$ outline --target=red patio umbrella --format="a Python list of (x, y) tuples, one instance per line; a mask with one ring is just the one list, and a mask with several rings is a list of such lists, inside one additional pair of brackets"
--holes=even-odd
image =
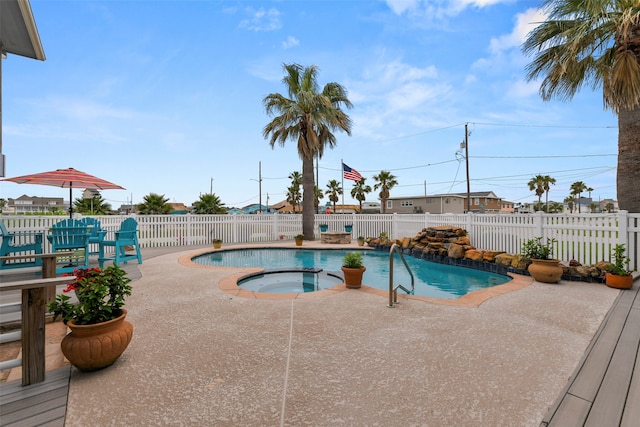
[(105, 180), (72, 168), (58, 169), (54, 171), (33, 174), (10, 178), (2, 179), (2, 181), (9, 181), (21, 184), (35, 184), (52, 186), (64, 188), (69, 188), (70, 200), (70, 205), (69, 212), (71, 218), (73, 213), (73, 203), (72, 194), (73, 188), (78, 188), (102, 190), (111, 189), (119, 189), (124, 190), (125, 188)]

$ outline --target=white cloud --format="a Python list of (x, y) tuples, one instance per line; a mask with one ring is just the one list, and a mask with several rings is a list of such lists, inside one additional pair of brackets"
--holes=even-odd
[(511, 3), (515, 0), (452, 0), (444, 1), (422, 0), (386, 0), (387, 5), (395, 14), (400, 15), (404, 14), (405, 12), (409, 14), (424, 15), (428, 17), (433, 17), (454, 16), (471, 7), (481, 8), (501, 3)]
[(528, 34), (546, 19), (546, 15), (539, 9), (528, 9), (526, 12), (516, 15), (516, 23), (511, 33), (497, 37), (492, 38), (491, 40), (489, 49), (492, 54), (497, 54), (506, 50), (517, 48), (519, 49), (525, 40)]
[(281, 13), (277, 9), (273, 8), (266, 10), (262, 7), (257, 10), (249, 7), (246, 11), (253, 16), (240, 22), (240, 28), (242, 28), (254, 31), (272, 31), (280, 29), (282, 25), (280, 18)]
[(286, 40), (282, 42), (282, 45), (284, 49), (288, 49), (299, 45), (300, 43), (300, 41), (294, 37), (292, 36), (288, 36)]

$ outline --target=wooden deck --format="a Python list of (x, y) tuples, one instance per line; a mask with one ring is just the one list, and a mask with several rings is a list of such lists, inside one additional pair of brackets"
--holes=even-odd
[(639, 291), (640, 283), (637, 278), (631, 290), (621, 291), (612, 308), (608, 313), (562, 393), (557, 401), (542, 421), (541, 427), (561, 426), (618, 426), (625, 427), (638, 426), (640, 422), (640, 299)]
[(0, 385), (0, 423), (3, 427), (16, 426), (32, 426), (63, 427), (65, 422), (66, 409), (69, 386), (71, 367), (68, 365), (46, 373), (45, 381), (27, 386), (23, 386), (20, 380), (11, 381)]

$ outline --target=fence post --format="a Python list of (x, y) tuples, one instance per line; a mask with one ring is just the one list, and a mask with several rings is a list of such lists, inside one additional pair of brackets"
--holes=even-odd
[(618, 239), (617, 237), (618, 244), (623, 244), (627, 249), (629, 248), (628, 219), (628, 211), (624, 210), (620, 210), (618, 213)]
[(279, 215), (277, 214), (273, 214), (272, 217), (273, 218), (272, 225), (272, 236), (271, 240), (278, 240), (278, 232), (279, 224), (278, 226)]
[(397, 222), (398, 214), (394, 212), (392, 215), (392, 220), (391, 229), (388, 237), (389, 237), (390, 240), (393, 239), (397, 238), (396, 234), (397, 230)]
[(534, 237), (544, 237), (543, 223), (542, 218), (542, 211), (536, 211), (534, 215)]

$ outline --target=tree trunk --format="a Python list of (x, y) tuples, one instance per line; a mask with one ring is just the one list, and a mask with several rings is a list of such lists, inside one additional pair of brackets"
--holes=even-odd
[(307, 158), (303, 158), (303, 167), (302, 176), (303, 190), (302, 213), (302, 227), (305, 240), (314, 240), (314, 219), (315, 215), (314, 208), (314, 197), (315, 199), (314, 189), (313, 156)]
[(617, 196), (619, 208), (634, 213), (640, 212), (640, 192), (637, 187), (640, 179), (640, 107), (633, 110), (620, 109), (618, 116), (618, 155), (617, 178)]

